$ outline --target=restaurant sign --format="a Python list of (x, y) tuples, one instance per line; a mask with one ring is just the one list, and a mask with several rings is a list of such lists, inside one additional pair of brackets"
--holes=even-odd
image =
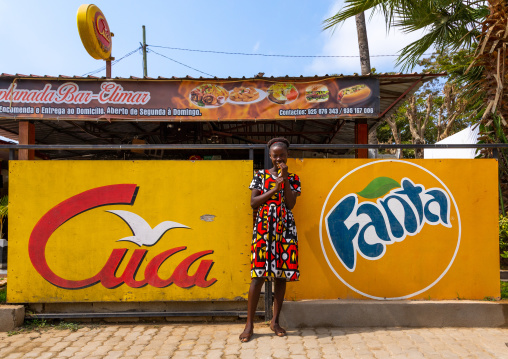
[(284, 82), (276, 82), (263, 80), (227, 81), (129, 81), (122, 80), (98, 81), (74, 79), (66, 81), (60, 80), (34, 80), (0, 81), (0, 118), (39, 119), (73, 119), (90, 120), (105, 119), (112, 120), (193, 121), (287, 119), (377, 117), (380, 111), (379, 98), (379, 81), (375, 78), (330, 78), (313, 82), (290, 81)]

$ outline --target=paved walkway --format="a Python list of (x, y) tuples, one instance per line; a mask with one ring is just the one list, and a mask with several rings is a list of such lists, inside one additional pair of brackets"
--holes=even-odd
[(244, 326), (238, 323), (212, 324), (201, 324), (107, 325), (83, 327), (76, 331), (52, 329), (40, 332), (32, 331), (10, 336), (6, 333), (0, 333), (0, 359), (21, 358), (148, 358), (254, 358), (258, 359), (267, 358), (414, 358), (508, 358), (508, 329), (474, 328), (441, 328), (437, 329), (383, 328), (325, 328), (289, 330), (286, 338), (276, 338), (265, 324), (256, 324), (256, 334), (249, 343), (239, 343), (238, 336)]

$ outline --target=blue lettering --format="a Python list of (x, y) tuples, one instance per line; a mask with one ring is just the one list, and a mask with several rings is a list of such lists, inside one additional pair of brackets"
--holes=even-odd
[(361, 214), (365, 214), (369, 216), (371, 220), (368, 224), (364, 225), (359, 234), (358, 243), (359, 250), (366, 256), (372, 258), (376, 258), (383, 254), (386, 245), (380, 243), (368, 244), (365, 239), (365, 231), (371, 226), (373, 226), (378, 237), (384, 241), (390, 242), (390, 240), (384, 220), (381, 211), (374, 204), (368, 203), (362, 203), (358, 209), (357, 216)]
[[(431, 223), (435, 223), (439, 222), (439, 217), (444, 224), (448, 225), (448, 211), (449, 207), (447, 198), (443, 192), (439, 190), (429, 190), (426, 194), (430, 195), (434, 198), (425, 204), (425, 208), (424, 210), (426, 219)], [(435, 202), (439, 204), (440, 210), (440, 217), (431, 212), (429, 208), (430, 204)]]
[(420, 224), (422, 224), (423, 220), (423, 206), (422, 201), (420, 195), (423, 191), (422, 186), (415, 186), (411, 181), (407, 179), (403, 179), (402, 183), (401, 183), (403, 190), (399, 190), (394, 192), (395, 194), (406, 195), (415, 207), (419, 216)]
[(332, 243), (339, 257), (343, 263), (348, 269), (352, 270), (355, 265), (355, 253), (353, 244), (353, 240), (357, 235), (359, 227), (358, 223), (354, 224), (349, 230), (344, 223), (353, 211), (357, 203), (357, 199), (356, 195), (350, 195), (344, 198), (333, 210), (329, 215), (327, 219), (327, 225)]
[[(401, 197), (390, 195), (384, 200), (380, 200), (380, 203), (385, 211), (387, 215), (389, 222), (391, 231), (393, 236), (397, 238), (403, 238), (405, 235), (405, 230), (410, 233), (414, 233), (418, 230), (418, 225), (416, 217), (412, 209), (408, 203)], [(400, 223), (395, 216), (390, 208), (389, 209), (388, 202), (393, 199), (398, 200), (404, 209), (404, 228)]]
[[(440, 223), (450, 227), (449, 218), (450, 204), (446, 193), (437, 187), (426, 191), (422, 185), (415, 185), (410, 179), (404, 178), (401, 182), (401, 189), (392, 190), (390, 194), (383, 198), (377, 200), (377, 203), (369, 202), (358, 203), (358, 198), (356, 194), (350, 194), (341, 199), (338, 203), (329, 213), (326, 219), (326, 224), (332, 245), (341, 261), (349, 271), (354, 271), (356, 264), (356, 251), (360, 252), (366, 258), (375, 260), (383, 256), (387, 245), (404, 240), (407, 235), (414, 235), (420, 232), (426, 222), (433, 225)], [(435, 202), (439, 207), (439, 215), (431, 211), (430, 206)], [(367, 232), (370, 228), (374, 229), (377, 238), (370, 238)], [(390, 207), (390, 201), (395, 201), (401, 204), (397, 207)], [(369, 221), (362, 220), (363, 215), (368, 216)], [(347, 220), (350, 228), (345, 224)], [(397, 218), (403, 218), (401, 221)]]

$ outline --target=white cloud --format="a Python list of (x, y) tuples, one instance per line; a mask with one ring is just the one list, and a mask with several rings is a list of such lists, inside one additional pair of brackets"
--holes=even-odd
[(259, 50), (260, 46), (260, 41), (257, 41), (253, 47), (252, 52), (255, 53)]
[[(371, 67), (376, 68), (378, 72), (400, 71), (395, 66), (397, 56), (383, 57), (377, 57), (372, 55), (398, 55), (399, 51), (405, 46), (418, 39), (422, 36), (423, 32), (415, 32), (408, 35), (392, 29), (387, 33), (385, 20), (382, 14), (376, 13), (371, 19), (370, 12), (365, 14), (367, 25), (367, 33), (369, 44), (369, 50), (371, 57)], [(343, 56), (359, 55), (355, 18), (349, 18), (342, 24), (335, 28), (335, 31), (329, 30), (323, 32), (320, 39), (323, 43), (322, 51), (320, 55), (345, 55)], [(343, 58), (317, 58), (307, 67), (306, 72), (319, 75), (330, 74), (344, 74), (361, 73), (359, 57)], [(341, 0), (335, 2), (328, 13), (325, 18), (330, 17), (341, 9), (343, 1)]]

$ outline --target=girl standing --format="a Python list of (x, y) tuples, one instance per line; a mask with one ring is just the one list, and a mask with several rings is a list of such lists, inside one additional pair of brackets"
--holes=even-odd
[(269, 152), (273, 167), (269, 169), (261, 170), (256, 173), (249, 187), (251, 191), (251, 207), (258, 210), (253, 232), (251, 251), (251, 283), (248, 298), (248, 309), (247, 322), (244, 330), (240, 335), (240, 341), (245, 342), (250, 340), (253, 334), (253, 321), (262, 286), (266, 279), (275, 281), (273, 317), (270, 326), (277, 336), (285, 336), (286, 332), (279, 324), (279, 317), (285, 293), (287, 281), (295, 281), (299, 279), (297, 233), (294, 218), (291, 211), (301, 191), (298, 175), (289, 173), (287, 163), (289, 142), (284, 138), (274, 138), (268, 142)]

